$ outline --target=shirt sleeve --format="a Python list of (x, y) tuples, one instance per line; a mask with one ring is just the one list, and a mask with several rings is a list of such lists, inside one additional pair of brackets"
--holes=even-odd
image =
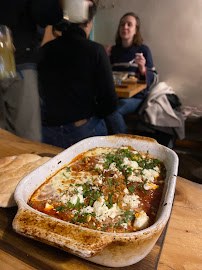
[(116, 110), (118, 99), (114, 85), (112, 71), (108, 56), (107, 55), (103, 46), (100, 46), (99, 49), (97, 57), (97, 68), (95, 72), (96, 73), (95, 78), (97, 87), (96, 92), (96, 115), (99, 117), (104, 117)]
[(155, 66), (153, 66), (153, 62), (151, 52), (149, 48), (148, 47), (144, 47), (146, 48), (144, 53), (143, 54), (146, 60), (146, 78), (147, 86), (149, 87), (152, 83), (154, 79), (154, 71), (151, 69)]

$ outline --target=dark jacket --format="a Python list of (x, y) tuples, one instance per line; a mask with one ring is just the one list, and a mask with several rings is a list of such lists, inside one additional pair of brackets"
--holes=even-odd
[(38, 70), (41, 89), (41, 95), (43, 102), (43, 113), (42, 117), (43, 125), (56, 126), (66, 124), (94, 116), (102, 118), (111, 113), (116, 109), (117, 97), (114, 87), (110, 62), (103, 46), (95, 42), (88, 40), (84, 31), (77, 26), (72, 25), (62, 36), (46, 44), (40, 48), (39, 53)]

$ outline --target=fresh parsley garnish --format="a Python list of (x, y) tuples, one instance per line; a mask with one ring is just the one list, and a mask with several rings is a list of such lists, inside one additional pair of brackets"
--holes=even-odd
[(128, 186), (128, 190), (132, 193), (134, 193), (135, 188), (132, 184), (129, 188)]
[(63, 175), (66, 179), (69, 179), (65, 174), (64, 172)]
[(67, 209), (67, 207), (63, 206), (58, 206), (57, 208), (56, 206), (56, 211), (59, 212), (65, 212)]

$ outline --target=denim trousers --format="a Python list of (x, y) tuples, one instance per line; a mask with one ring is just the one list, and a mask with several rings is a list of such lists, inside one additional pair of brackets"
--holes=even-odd
[(45, 143), (49, 144), (63, 148), (67, 148), (83, 139), (90, 137), (97, 136), (103, 136), (108, 135), (107, 128), (104, 120), (96, 117), (91, 117), (86, 123), (80, 126), (75, 126), (75, 124), (74, 123), (70, 123), (66, 125), (56, 126), (42, 126), (42, 141)]
[(118, 134), (120, 133), (127, 134), (127, 127), (124, 120), (123, 115), (124, 115), (137, 112), (139, 108), (143, 102), (143, 99), (133, 98), (124, 98), (119, 100), (118, 107), (116, 111), (109, 115), (105, 118), (105, 121), (107, 125), (108, 130), (110, 134)]

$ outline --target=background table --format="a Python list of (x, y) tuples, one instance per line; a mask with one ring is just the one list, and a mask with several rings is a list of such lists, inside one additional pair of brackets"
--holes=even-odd
[[(12, 228), (12, 221), (17, 211), (17, 207), (4, 209), (0, 208), (0, 270), (37, 269), (42, 269), (81, 270), (107, 270), (111, 269), (140, 270), (150, 270), (154, 269), (163, 270), (167, 270), (174, 269), (179, 270), (184, 269), (189, 270), (194, 269), (202, 269), (202, 190), (202, 186), (179, 177), (177, 178), (176, 192), (173, 209), (166, 233), (166, 228), (150, 253), (143, 260), (136, 264), (128, 267), (120, 268), (111, 268), (99, 266), (53, 247), (47, 245), (25, 237), (14, 232)], [(53, 156), (62, 151), (63, 149), (48, 145), (29, 141), (15, 136), (8, 132), (0, 129), (0, 157), (8, 156), (17, 154), (30, 153)]]
[(136, 82), (138, 83), (123, 84), (120, 86), (116, 86), (115, 89), (117, 93), (117, 96), (123, 98), (129, 98), (135, 95), (147, 87), (148, 86), (144, 83), (140, 83)]

